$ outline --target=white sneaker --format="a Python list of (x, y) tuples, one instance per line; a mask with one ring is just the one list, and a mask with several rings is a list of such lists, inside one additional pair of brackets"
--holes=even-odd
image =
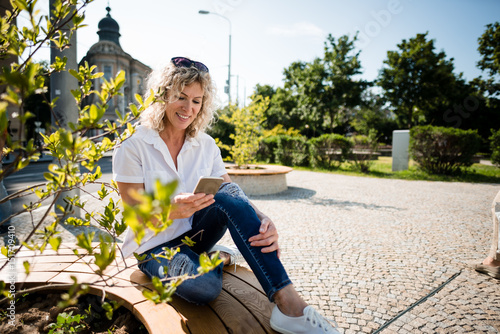
[(333, 334), (340, 334), (340, 332), (333, 326), (311, 306), (307, 306), (303, 311), (304, 315), (299, 317), (290, 317), (285, 315), (279, 310), (278, 306), (274, 306), (270, 320), (270, 325), (277, 332), (285, 334), (326, 334), (324, 333)]
[(226, 253), (230, 255), (230, 263), (227, 265), (234, 265), (236, 271), (236, 265), (237, 263), (241, 263), (245, 261), (243, 256), (236, 246), (230, 246), (216, 245), (213, 247), (208, 252), (209, 254), (217, 251)]

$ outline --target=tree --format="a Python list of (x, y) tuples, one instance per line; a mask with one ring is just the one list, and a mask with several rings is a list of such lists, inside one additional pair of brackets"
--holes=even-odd
[(340, 37), (337, 42), (330, 34), (325, 43), (324, 63), (327, 76), (326, 81), (324, 98), (325, 110), (329, 116), (329, 125), (332, 130), (337, 126), (344, 127), (349, 122), (350, 118), (348, 115), (353, 109), (361, 104), (362, 100), (362, 95), (366, 88), (372, 85), (368, 82), (360, 79), (353, 79), (356, 75), (361, 74), (361, 65), (359, 59), (360, 52), (354, 53), (354, 44), (357, 39), (357, 35), (351, 40), (345, 35)]
[(386, 60), (377, 80), (377, 84), (383, 89), (383, 95), (393, 108), (400, 126), (411, 128), (417, 124), (429, 124), (429, 115), (433, 111), (444, 112), (443, 108), (444, 102), (449, 100), (450, 92), (455, 89), (455, 85), (460, 79), (453, 74), (454, 67), (453, 58), (447, 61), (445, 51), (435, 53), (434, 40), (427, 40), (427, 32), (409, 40), (404, 40), (398, 45), (399, 51), (388, 51)]
[[(475, 89), (476, 102), (478, 107), (478, 111), (472, 120), (474, 128), (477, 128), (479, 133), (483, 138), (486, 143), (492, 131), (495, 132), (499, 130), (500, 118), (500, 22), (486, 25), (486, 30), (478, 39), (478, 48), (481, 58), (477, 65), (486, 75), (486, 79), (481, 76), (471, 81), (473, 89)], [(485, 144), (484, 151), (488, 150), (489, 146)]]
[(265, 86), (257, 86), (258, 92), (271, 95), (270, 107), (266, 112), (268, 119), (265, 127), (269, 129), (281, 123), (285, 128), (296, 128), (309, 137), (316, 136), (324, 133), (345, 132), (353, 109), (361, 103), (361, 94), (371, 83), (353, 78), (362, 72), (359, 60), (359, 52), (354, 53), (354, 44), (357, 38), (350, 39), (345, 35), (336, 40), (333, 36), (329, 35), (324, 46), (324, 57), (315, 59), (310, 62), (296, 61), (283, 70), (284, 78), (284, 87), (272, 90)]
[(288, 68), (284, 69), (284, 88), (277, 95), (276, 99), (283, 105), (287, 105), (293, 108), (289, 110), (284, 110), (280, 108), (283, 114), (289, 113), (291, 117), (300, 121), (302, 124), (299, 128), (300, 130), (315, 133), (323, 133), (324, 111), (324, 105), (322, 100), (322, 96), (324, 92), (324, 82), (326, 75), (322, 61), (319, 57), (311, 62), (294, 62)]
[[(34, 193), (39, 197), (38, 201), (25, 205), (22, 211), (14, 213), (0, 224), (24, 212), (31, 212), (45, 204), (42, 219), (30, 218), (33, 228), (20, 245), (9, 243), (1, 248), (1, 254), (8, 259), (0, 267), (0, 295), (15, 301), (15, 297), (10, 291), (4, 277), (9, 277), (10, 261), (23, 247), (41, 253), (50, 246), (57, 251), (63, 247), (69, 247), (77, 256), (90, 256), (88, 264), (100, 278), (100, 282), (85, 282), (105, 290), (112, 278), (131, 265), (123, 263), (115, 275), (104, 275), (106, 268), (115, 260), (120, 249), (117, 239), (129, 226), (139, 244), (144, 237), (146, 227), (158, 234), (170, 226), (169, 214), (171, 206), (170, 197), (176, 188), (176, 182), (164, 185), (157, 182), (155, 194), (139, 193), (135, 195), (140, 204), (135, 206), (124, 205), (124, 211), (113, 198), (113, 194), (119, 197), (116, 184), (100, 181), (102, 173), (97, 163), (105, 153), (112, 150), (135, 131), (133, 124), (143, 110), (157, 100), (154, 92), (144, 101), (137, 95), (137, 105), (131, 104), (128, 112), (113, 124), (103, 118), (110, 101), (119, 94), (125, 82), (125, 74), (122, 70), (116, 77), (104, 81), (101, 87), (93, 89), (92, 81), (104, 75), (95, 71), (96, 67), (85, 64), (77, 69), (66, 69), (66, 59), (57, 58), (46, 72), (41, 64), (33, 62), (33, 57), (40, 48), (51, 41), (56, 48), (63, 49), (69, 47), (72, 34), (83, 25), (85, 7), (93, 0), (60, 0), (54, 1), (50, 16), (39, 16), (35, 9), (36, 1), (11, 0), (12, 10), (7, 10), (0, 20), (0, 59), (12, 54), (22, 59), (0, 69), (0, 85), (7, 88), (0, 98), (0, 153), (11, 153), (16, 157), (0, 174), (1, 179), (26, 167), (29, 163), (38, 159), (41, 150), (47, 150), (57, 163), (50, 164), (44, 175), (46, 182), (16, 192), (0, 200), (2, 202)], [(43, 137), (43, 145), (36, 147), (33, 139), (23, 144), (22, 135), (9, 141), (6, 148), (3, 140), (9, 121), (16, 119), (24, 127), (32, 112), (23, 108), (31, 106), (25, 102), (35, 93), (47, 91), (46, 77), (62, 71), (67, 71), (79, 81), (79, 89), (70, 91), (79, 112), (78, 122), (68, 124), (70, 128), (54, 127)], [(55, 216), (52, 212), (56, 202), (68, 190), (85, 187), (88, 183), (101, 186), (97, 194), (89, 194), (103, 203), (101, 208), (89, 208), (79, 196), (64, 198), (66, 205), (59, 208), (61, 213)], [(77, 226), (96, 226), (102, 231), (97, 248), (93, 244), (95, 232), (78, 234), (75, 243), (63, 244), (57, 230), (60, 223)], [(144, 295), (156, 303), (169, 301), (177, 286), (189, 276), (168, 282), (153, 278), (153, 291), (144, 290)], [(215, 257), (209, 259), (205, 254), (198, 270), (200, 276), (222, 262)], [(105, 134), (112, 134), (115, 140), (105, 137), (101, 140), (87, 136), (88, 129), (101, 128)], [(65, 303), (74, 302), (80, 288), (82, 284), (75, 279), (74, 287)], [(97, 103), (80, 108), (82, 100), (91, 95), (97, 96)], [(28, 25), (20, 29), (15, 24), (17, 16), (28, 18)], [(75, 206), (85, 212), (84, 217), (72, 217)], [(161, 256), (172, 257), (176, 250), (166, 249)], [(30, 275), (29, 261), (24, 261), (25, 275)], [(6, 112), (10, 105), (19, 111), (13, 114)], [(48, 103), (52, 113), (57, 101)], [(138, 261), (145, 260), (136, 254)]]
[(268, 108), (269, 102), (269, 97), (264, 98), (261, 96), (256, 97), (252, 95), (252, 101), (249, 106), (242, 108), (235, 108), (230, 115), (221, 115), (221, 119), (227, 123), (235, 125), (235, 132), (230, 135), (230, 139), (234, 140), (234, 145), (230, 146), (218, 142), (219, 146), (230, 151), (232, 159), (238, 167), (243, 167), (255, 162), (257, 152), (262, 134), (262, 125), (265, 120), (264, 112)]
[(392, 137), (392, 132), (398, 128), (395, 117), (391, 110), (386, 105), (382, 98), (372, 92), (368, 91), (363, 94), (363, 104), (355, 111), (351, 124), (355, 131), (362, 135), (368, 136), (370, 134), (370, 130), (375, 130), (382, 142), (389, 143)]
[(500, 22), (496, 22), (493, 24), (489, 24), (486, 26), (486, 30), (478, 40), (479, 44), (478, 50), (483, 58), (478, 62), (478, 67), (483, 71), (487, 71), (490, 76), (493, 77), (496, 75), (500, 74)]
[(499, 108), (500, 92), (500, 82), (499, 78), (500, 72), (500, 22), (496, 22), (493, 24), (488, 24), (486, 27), (486, 31), (478, 38), (478, 50), (482, 58), (476, 65), (484, 72), (486, 72), (487, 78), (483, 79), (481, 76), (473, 80), (473, 82), (480, 91), (486, 95), (487, 100), (489, 107)]

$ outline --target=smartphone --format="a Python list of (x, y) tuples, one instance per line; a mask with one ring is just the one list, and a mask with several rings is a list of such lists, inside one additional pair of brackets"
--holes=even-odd
[(217, 192), (224, 179), (221, 177), (209, 177), (205, 176), (200, 178), (193, 192), (194, 194), (199, 193), (211, 194), (215, 195)]

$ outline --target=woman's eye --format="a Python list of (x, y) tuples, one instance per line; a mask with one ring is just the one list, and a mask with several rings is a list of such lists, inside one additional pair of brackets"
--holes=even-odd
[(193, 103), (198, 104), (200, 104), (200, 101), (196, 100), (194, 100)]

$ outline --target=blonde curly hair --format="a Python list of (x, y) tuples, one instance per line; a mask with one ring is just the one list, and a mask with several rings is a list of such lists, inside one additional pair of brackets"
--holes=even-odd
[(195, 119), (186, 130), (186, 137), (191, 138), (196, 137), (198, 133), (206, 130), (210, 125), (214, 117), (214, 112), (216, 107), (214, 99), (216, 95), (215, 86), (209, 73), (198, 69), (193, 66), (189, 67), (177, 67), (172, 62), (157, 70), (152, 71), (148, 77), (146, 82), (147, 90), (144, 97), (146, 99), (152, 94), (158, 94), (155, 102), (142, 112), (140, 119), (141, 124), (159, 132), (164, 129), (165, 109), (165, 104), (174, 102), (179, 98), (180, 94), (186, 86), (196, 82), (200, 84), (204, 92), (201, 109)]

